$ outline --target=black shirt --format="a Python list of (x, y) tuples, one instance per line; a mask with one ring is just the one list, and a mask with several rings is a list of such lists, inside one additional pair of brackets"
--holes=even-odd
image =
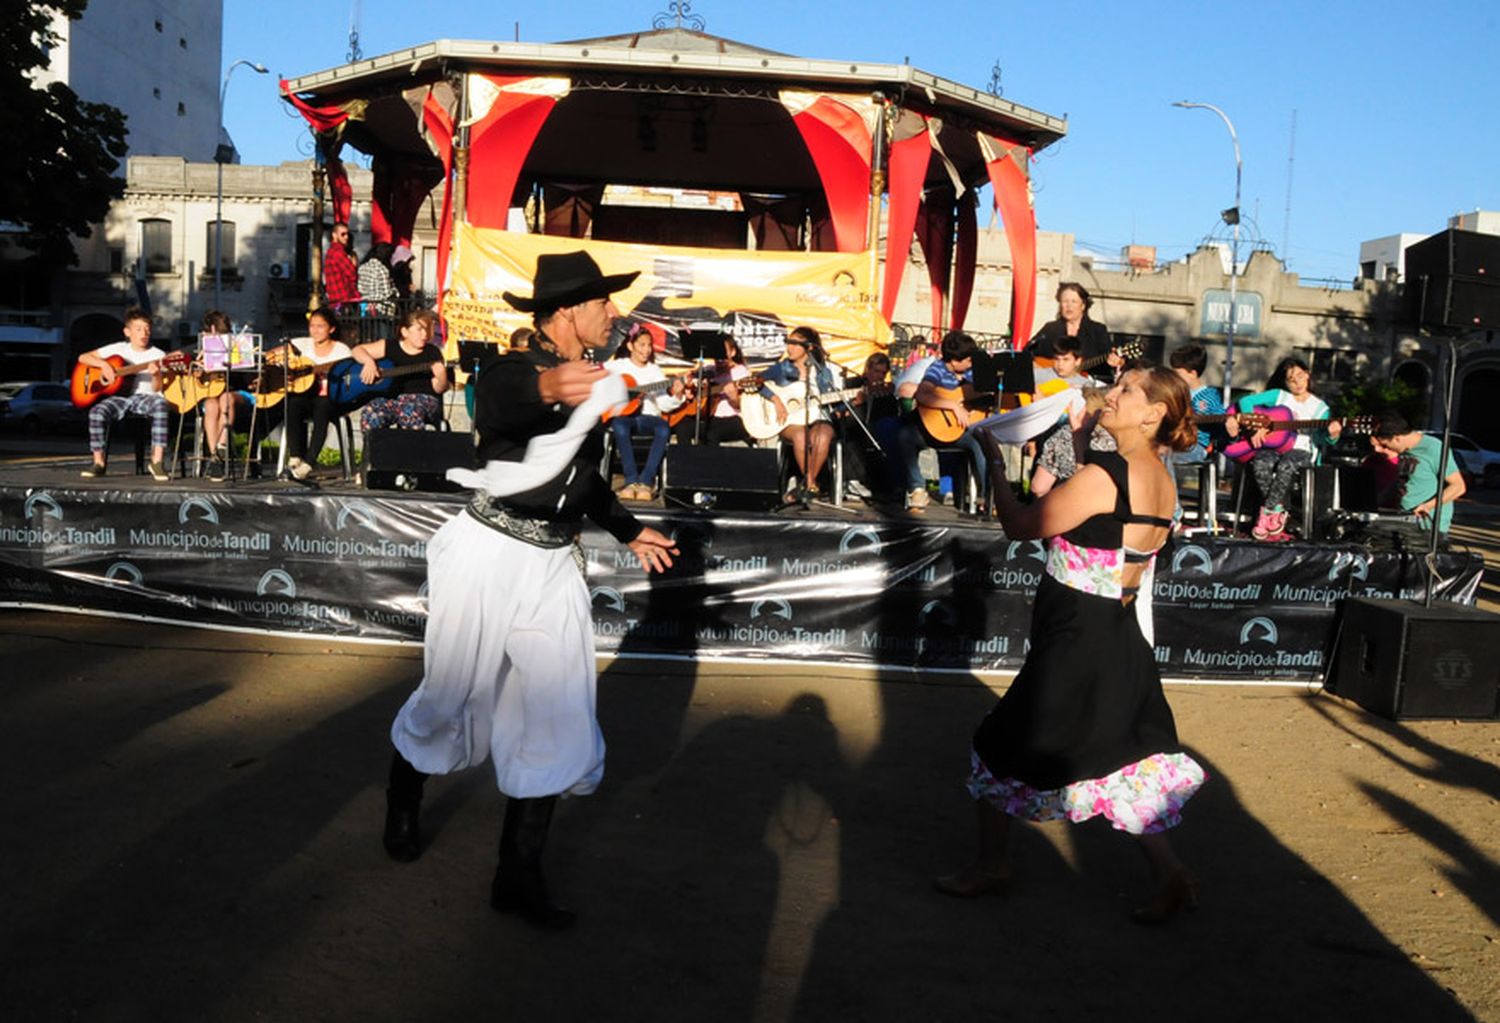
[[(528, 443), (535, 437), (556, 432), (566, 426), (573, 409), (559, 403), (543, 403), (537, 382), (542, 371), (561, 365), (563, 361), (542, 335), (537, 336), (528, 350), (497, 357), (484, 363), (475, 382), (474, 426), (479, 464), (494, 460), (522, 462)], [(586, 515), (622, 543), (637, 538), (643, 526), (620, 504), (599, 472), (603, 454), (603, 429), (596, 424), (560, 475), (532, 490), (504, 498), (502, 503), (527, 515), (553, 522), (577, 523)]]

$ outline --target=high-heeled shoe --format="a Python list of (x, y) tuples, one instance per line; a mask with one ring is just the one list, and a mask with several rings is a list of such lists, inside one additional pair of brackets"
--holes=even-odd
[(1167, 877), (1161, 884), (1154, 899), (1148, 905), (1135, 909), (1132, 913), (1132, 918), (1136, 923), (1144, 925), (1158, 925), (1168, 922), (1180, 909), (1196, 910), (1199, 904), (1199, 889), (1197, 880), (1185, 869), (1179, 869)]
[(957, 873), (936, 878), (933, 883), (936, 890), (945, 894), (960, 898), (972, 898), (984, 895), (1007, 895), (1014, 881), (1014, 871), (1008, 864), (996, 870), (988, 870), (978, 867), (971, 867)]

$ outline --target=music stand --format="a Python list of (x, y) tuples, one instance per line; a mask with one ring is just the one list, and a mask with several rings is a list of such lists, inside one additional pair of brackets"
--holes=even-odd
[[(690, 326), (681, 330), (678, 336), (684, 357), (695, 363), (696, 387), (705, 387), (706, 368), (709, 363), (726, 357), (725, 334), (716, 323), (712, 328), (703, 329)], [(711, 404), (711, 395), (706, 395), (703, 401), (695, 401), (694, 422), (694, 444), (701, 444), (704, 414)]]

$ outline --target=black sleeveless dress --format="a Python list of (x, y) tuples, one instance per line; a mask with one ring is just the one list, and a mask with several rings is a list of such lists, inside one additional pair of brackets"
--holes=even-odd
[(1012, 815), (1037, 820), (1066, 818), (1077, 822), (1102, 813), (1119, 829), (1138, 834), (1164, 830), (1180, 822), (1180, 808), (1204, 781), (1203, 769), (1181, 749), (1152, 651), (1140, 630), (1130, 592), (1122, 583), (1125, 564), (1151, 561), (1157, 552), (1134, 552), (1123, 545), (1123, 527), (1130, 522), (1170, 527), (1170, 520), (1131, 513), (1128, 463), (1116, 452), (1090, 452), (1089, 461), (1107, 472), (1117, 488), (1116, 507), (1049, 541), (1047, 565), (1034, 605), (1027, 660), (1011, 686), (974, 734), (970, 792)]

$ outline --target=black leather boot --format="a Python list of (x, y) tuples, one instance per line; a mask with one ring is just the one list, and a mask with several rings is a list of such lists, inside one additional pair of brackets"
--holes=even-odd
[(421, 851), (419, 817), (422, 794), (426, 775), (417, 771), (398, 751), (393, 754), (387, 791), (387, 810), (383, 841), (385, 849), (392, 859), (401, 862), (412, 862), (419, 858)]
[(510, 798), (508, 802), (499, 847), (499, 861), (492, 887), (491, 906), (498, 911), (517, 914), (536, 927), (549, 930), (561, 930), (573, 926), (577, 914), (552, 903), (547, 891), (540, 863), (557, 796), (527, 799)]

